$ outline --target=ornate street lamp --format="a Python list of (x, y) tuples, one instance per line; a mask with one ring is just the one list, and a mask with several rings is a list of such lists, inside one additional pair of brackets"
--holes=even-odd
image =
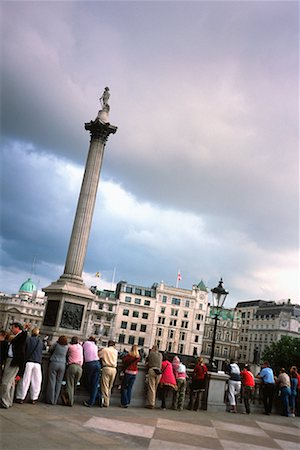
[(229, 292), (223, 288), (223, 281), (221, 277), (218, 287), (211, 289), (212, 295), (212, 305), (214, 308), (214, 324), (212, 344), (211, 350), (210, 361), (209, 359), (208, 369), (213, 372), (217, 372), (217, 367), (214, 361), (215, 342), (216, 338), (217, 323), (219, 318), (220, 312), (224, 304), (226, 298)]

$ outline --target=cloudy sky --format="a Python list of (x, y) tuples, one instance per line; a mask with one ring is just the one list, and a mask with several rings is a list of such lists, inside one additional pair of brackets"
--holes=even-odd
[[(84, 271), (86, 284), (110, 287), (115, 268), (115, 279), (148, 286), (160, 281), (175, 286), (178, 268), (183, 276), (179, 286), (189, 289), (201, 279), (212, 289), (223, 276), (225, 288), (230, 291), (228, 306), (247, 299), (290, 299), (299, 303), (299, 165), (298, 44), (299, 36), (298, 1), (217, 1), (53, 2), (1, 2), (2, 15), (2, 96), (1, 251), (1, 290), (7, 293), (17, 292), (21, 283), (30, 275), (41, 289), (62, 275), (89, 143), (89, 135), (83, 124), (95, 118), (100, 107), (99, 100), (105, 86), (110, 86), (110, 122), (118, 127), (117, 135), (111, 135), (107, 144)], [(101, 271), (100, 283), (93, 275)]]

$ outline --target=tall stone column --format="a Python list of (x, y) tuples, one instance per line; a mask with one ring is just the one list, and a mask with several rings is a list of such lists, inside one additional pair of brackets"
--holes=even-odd
[(104, 93), (100, 100), (102, 107), (95, 120), (85, 124), (85, 129), (90, 132), (91, 139), (80, 193), (67, 255), (64, 272), (59, 279), (43, 290), (46, 294), (48, 299), (41, 333), (54, 337), (63, 334), (84, 336), (88, 305), (93, 300), (94, 295), (83, 282), (82, 275), (93, 216), (98, 186), (106, 142), (110, 134), (115, 134), (118, 128), (108, 123), (109, 104), (108, 106), (109, 89), (105, 88)]
[(116, 132), (117, 128), (112, 126), (108, 123), (104, 123), (98, 119), (85, 124), (85, 129), (90, 131), (91, 135), (90, 146), (80, 193), (72, 232), (66, 262), (64, 272), (60, 279), (73, 280), (71, 281), (82, 283), (82, 273), (92, 221), (97, 192), (105, 145), (109, 134)]

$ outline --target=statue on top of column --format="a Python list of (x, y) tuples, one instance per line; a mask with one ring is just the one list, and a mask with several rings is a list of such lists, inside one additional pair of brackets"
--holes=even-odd
[(104, 91), (102, 95), (99, 100), (103, 111), (107, 111), (108, 112), (110, 108), (108, 102), (110, 96), (109, 87), (105, 87)]

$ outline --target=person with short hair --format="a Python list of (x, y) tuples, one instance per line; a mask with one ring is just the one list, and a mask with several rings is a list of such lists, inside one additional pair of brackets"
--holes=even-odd
[(236, 398), (236, 396), (240, 394), (241, 388), (241, 380), (240, 369), (238, 365), (235, 361), (234, 359), (231, 359), (230, 363), (227, 369), (227, 373), (228, 373), (230, 377), (228, 381), (228, 400), (230, 407), (230, 408), (229, 412), (236, 413), (237, 413)]
[(262, 380), (263, 402), (265, 411), (264, 412), (265, 415), (270, 415), (272, 411), (273, 399), (274, 399), (275, 391), (275, 382), (273, 370), (272, 370), (268, 361), (265, 361), (262, 366), (262, 370), (260, 372), (257, 376), (258, 377)]
[(147, 403), (146, 408), (152, 409), (155, 407), (156, 395), (157, 389), (160, 381), (161, 375), (162, 358), (162, 354), (158, 350), (158, 348), (155, 344), (150, 351), (147, 360), (148, 376)]
[(87, 388), (90, 395), (89, 400), (83, 402), (84, 406), (89, 407), (94, 406), (97, 400), (100, 401), (99, 396), (100, 395), (98, 386), (100, 378), (100, 371), (101, 367), (98, 354), (98, 350), (95, 337), (91, 335), (88, 340), (83, 344), (84, 366), (84, 371), (86, 376), (87, 382)]
[(104, 348), (99, 352), (99, 356), (101, 361), (102, 366), (101, 389), (103, 401), (102, 407), (109, 407), (110, 399), (114, 381), (116, 376), (117, 370), (117, 366), (118, 352), (115, 347), (115, 342), (112, 340), (108, 340), (108, 347)]
[(46, 395), (46, 403), (56, 405), (60, 394), (61, 387), (65, 372), (66, 368), (66, 357), (68, 349), (68, 341), (66, 336), (62, 334), (58, 339), (56, 343), (50, 348), (50, 355), (48, 373), (48, 381)]
[(37, 401), (40, 393), (42, 381), (42, 372), (41, 368), (43, 344), (39, 337), (40, 329), (36, 327), (31, 330), (31, 336), (27, 336), (25, 350), (25, 370), (23, 376), (18, 383), (17, 387), (16, 400), (17, 403), (22, 404), (27, 396), (28, 389), (30, 393), (30, 403), (35, 404)]
[(6, 409), (12, 406), (14, 397), (15, 387), (15, 379), (19, 371), (23, 371), (25, 362), (25, 347), (27, 335), (27, 331), (23, 329), (22, 323), (17, 322), (13, 322), (11, 326), (11, 330), (13, 339), (8, 344), (7, 356), (2, 379), (1, 388), (1, 392), (0, 407)]
[(254, 400), (253, 399), (255, 384), (254, 376), (251, 371), (249, 365), (246, 364), (244, 368), (241, 372), (242, 383), (243, 391), (243, 396), (245, 408), (247, 414), (250, 414), (250, 402)]
[(290, 411), (290, 407), (291, 387), (291, 383), (290, 378), (285, 369), (286, 368), (282, 368), (281, 367), (279, 376), (277, 378), (276, 383), (278, 384), (280, 391), (280, 396), (282, 401), (283, 411), (282, 415), (287, 416), (289, 416)]
[(67, 367), (65, 376), (66, 382), (66, 392), (61, 395), (62, 401), (65, 406), (73, 406), (74, 402), (74, 392), (77, 384), (80, 380), (82, 375), (83, 355), (83, 350), (82, 345), (80, 345), (78, 341), (78, 337), (72, 337), (68, 348), (67, 357)]

